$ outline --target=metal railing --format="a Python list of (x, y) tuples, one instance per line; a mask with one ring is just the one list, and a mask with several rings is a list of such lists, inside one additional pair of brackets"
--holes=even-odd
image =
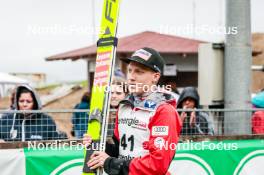
[[(66, 140), (73, 139), (81, 139), (83, 135), (87, 130), (88, 117), (89, 110), (41, 110), (27, 111), (5, 110), (0, 110), (0, 139), (5, 142), (28, 141), (58, 140), (62, 139)], [(237, 119), (234, 123), (230, 123), (234, 130), (238, 130), (242, 128), (237, 128), (239, 122), (244, 121), (239, 119), (245, 117), (249, 117), (252, 122), (243, 124), (244, 127), (250, 127), (250, 132), (246, 135), (260, 134), (264, 134), (264, 109), (203, 109), (189, 110), (177, 109), (178, 112), (181, 119), (184, 119), (181, 132), (182, 136), (197, 136), (197, 135), (206, 137), (211, 136), (223, 136), (228, 135), (225, 125), (225, 115), (234, 115)], [(108, 129), (108, 137), (112, 136), (115, 124), (115, 110), (111, 110), (110, 113)]]

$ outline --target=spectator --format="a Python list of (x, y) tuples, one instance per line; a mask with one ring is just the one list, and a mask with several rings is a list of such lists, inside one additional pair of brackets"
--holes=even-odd
[[(125, 90), (126, 85), (125, 87), (126, 80), (121, 77), (115, 77), (112, 83), (111, 90), (111, 95), (110, 108), (113, 109), (117, 109), (120, 101), (124, 99), (126, 95), (127, 90)], [(72, 122), (74, 126), (74, 131), (75, 137), (80, 138), (86, 133), (88, 124), (89, 117), (87, 113), (74, 113), (72, 118)], [(75, 105), (75, 109), (89, 109), (90, 94), (89, 96), (88, 93), (85, 93), (80, 104)], [(116, 111), (111, 111), (110, 113), (108, 131), (108, 135), (112, 135), (113, 134), (115, 115)]]
[[(125, 99), (125, 98), (128, 93), (128, 91), (126, 87), (126, 80), (120, 77), (114, 77), (111, 88), (111, 95), (110, 108), (113, 109), (117, 109), (119, 105), (119, 102)], [(110, 111), (109, 122), (107, 134), (108, 136), (112, 136), (113, 134), (115, 124), (116, 112), (117, 111)], [(113, 143), (112, 139), (109, 139), (109, 142), (112, 143)]]
[(171, 91), (179, 95), (179, 91), (178, 91), (176, 82), (174, 81), (169, 81), (165, 84), (168, 85), (171, 87)]
[[(183, 125), (181, 134), (184, 135), (204, 135), (202, 134), (209, 135), (213, 135), (214, 133), (212, 120), (210, 119), (208, 114), (204, 112), (197, 112), (194, 111), (190, 112), (180, 112), (179, 111), (181, 120), (183, 123)], [(180, 95), (177, 105), (177, 109), (195, 109), (200, 108), (199, 101), (199, 96), (197, 90), (193, 87), (186, 87), (182, 92)]]
[[(264, 134), (264, 111), (257, 111), (253, 114), (252, 119), (252, 133), (255, 134)], [(259, 93), (253, 98), (252, 99), (252, 104), (257, 108), (264, 108), (264, 93), (263, 91)]]
[(111, 88), (111, 100), (110, 105), (112, 109), (114, 109), (118, 108), (119, 102), (124, 99), (127, 94), (126, 83), (125, 79), (119, 77), (115, 77), (113, 80)]
[(61, 138), (65, 138), (65, 136), (57, 132), (55, 124), (51, 117), (46, 114), (42, 113), (23, 113), (23, 110), (41, 110), (41, 104), (38, 96), (34, 90), (30, 86), (26, 85), (19, 85), (16, 90), (14, 102), (14, 110), (18, 110), (18, 113), (9, 113), (3, 115), (0, 121), (0, 139), (7, 141), (20, 141), (43, 140), (49, 140)]
[(124, 73), (122, 72), (120, 68), (116, 68), (118, 69), (115, 69), (114, 74), (115, 77), (124, 78), (125, 79), (126, 78)]
[(264, 91), (262, 91), (258, 93), (252, 98), (252, 103), (255, 107), (260, 108), (264, 108)]
[[(74, 114), (73, 112), (72, 120), (74, 132), (74, 136), (77, 138), (82, 138), (83, 134), (85, 134), (87, 130), (88, 123), (88, 119), (89, 117), (87, 112), (75, 112)], [(75, 109), (90, 109), (90, 94), (87, 92), (85, 92), (82, 97), (81, 102), (77, 104), (74, 108)]]
[(166, 84), (166, 87), (167, 85), (169, 89), (170, 87), (170, 92), (171, 90), (172, 94), (176, 100), (177, 102), (179, 99), (179, 92), (177, 88), (176, 82), (170, 81), (169, 80)]

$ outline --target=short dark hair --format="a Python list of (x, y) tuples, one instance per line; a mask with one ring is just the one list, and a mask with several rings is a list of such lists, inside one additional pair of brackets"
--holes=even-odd
[(87, 102), (87, 104), (90, 100), (90, 93), (89, 92), (85, 92), (82, 97), (81, 101), (83, 102)]

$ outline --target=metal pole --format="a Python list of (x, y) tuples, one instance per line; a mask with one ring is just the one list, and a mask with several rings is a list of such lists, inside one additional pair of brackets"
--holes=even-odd
[[(251, 107), (250, 100), (251, 71), (252, 50), (251, 47), (251, 24), (250, 20), (251, 16), (250, 9), (250, 0), (226, 0), (226, 28), (227, 32), (226, 37), (225, 53), (224, 68), (224, 80), (225, 104), (225, 108), (229, 109), (236, 108), (246, 108), (246, 109)], [(225, 134), (229, 135), (244, 134), (251, 134), (251, 125), (250, 121), (251, 113), (230, 113), (226, 112), (224, 120), (224, 130)]]

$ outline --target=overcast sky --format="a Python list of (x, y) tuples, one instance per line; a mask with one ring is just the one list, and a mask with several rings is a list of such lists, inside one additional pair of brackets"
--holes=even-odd
[[(103, 0), (95, 0), (95, 30), (92, 24), (92, 0), (2, 0), (0, 7), (0, 72), (38, 72), (47, 74), (49, 81), (63, 81), (82, 80), (86, 79), (86, 63), (83, 61), (60, 61), (46, 62), (43, 58), (67, 51), (88, 46), (93, 43), (93, 37), (97, 36), (100, 23), (101, 11)], [(187, 28), (193, 25), (197, 27), (207, 27), (213, 30), (224, 25), (224, 6), (224, 0), (133, 0), (122, 0), (119, 23), (118, 36), (125, 36), (148, 30), (169, 34), (216, 42), (224, 40), (224, 35), (215, 33), (214, 34), (198, 33), (194, 34)], [(252, 32), (264, 32), (263, 13), (264, 1), (256, 0), (251, 0), (252, 12)]]

